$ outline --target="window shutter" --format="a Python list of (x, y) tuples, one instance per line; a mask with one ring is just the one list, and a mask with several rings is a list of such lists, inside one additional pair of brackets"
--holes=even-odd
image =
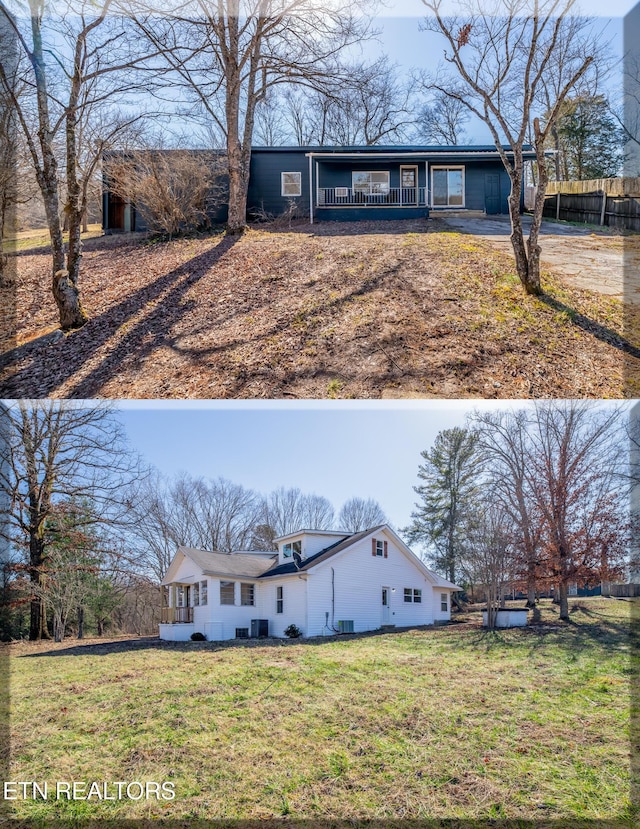
[(374, 538), (372, 538), (372, 554), (375, 558), (376, 554), (376, 539)]
[(384, 544), (384, 558), (387, 558), (388, 556), (388, 543), (385, 539)]

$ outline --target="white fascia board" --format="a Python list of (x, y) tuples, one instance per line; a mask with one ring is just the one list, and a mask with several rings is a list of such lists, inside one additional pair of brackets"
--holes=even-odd
[(187, 557), (181, 548), (179, 548), (173, 558), (160, 584), (163, 585), (171, 583), (173, 575), (176, 571), (184, 559)]

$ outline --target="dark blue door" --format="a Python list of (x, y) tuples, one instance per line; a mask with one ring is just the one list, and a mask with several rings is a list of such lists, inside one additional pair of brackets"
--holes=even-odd
[(499, 174), (485, 174), (485, 210), (487, 214), (496, 214), (500, 213), (500, 178)]

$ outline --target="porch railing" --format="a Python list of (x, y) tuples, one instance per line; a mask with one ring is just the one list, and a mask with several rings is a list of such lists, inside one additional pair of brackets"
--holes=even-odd
[(348, 187), (335, 187), (331, 188), (317, 188), (317, 200), (318, 206), (358, 206), (362, 205), (371, 206), (426, 206), (425, 197), (425, 187), (391, 188), (386, 192), (374, 193), (367, 193)]
[(193, 607), (161, 607), (161, 623), (193, 623)]

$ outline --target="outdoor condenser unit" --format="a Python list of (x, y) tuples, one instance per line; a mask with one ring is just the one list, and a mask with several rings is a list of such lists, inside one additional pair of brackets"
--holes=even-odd
[(269, 625), (268, 619), (255, 619), (251, 621), (251, 638), (268, 637), (269, 633), (268, 629)]

